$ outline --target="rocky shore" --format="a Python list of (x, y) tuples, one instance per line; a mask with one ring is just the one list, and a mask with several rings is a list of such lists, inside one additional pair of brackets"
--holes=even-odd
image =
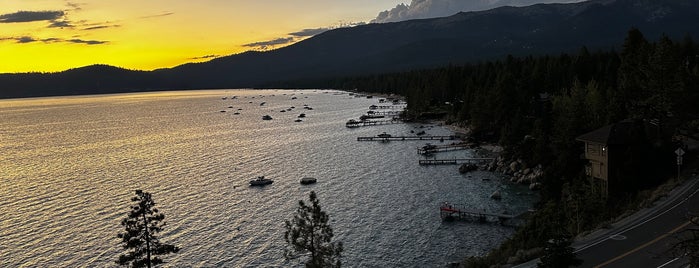
[[(528, 185), (530, 190), (537, 190), (542, 186), (540, 181), (544, 174), (543, 167), (541, 164), (530, 166), (526, 165), (526, 162), (522, 159), (507, 159), (500, 155), (503, 148), (497, 145), (486, 144), (484, 145), (474, 145), (479, 155), (487, 158), (492, 157), (494, 160), (483, 165), (468, 164), (462, 164), (459, 168), (459, 173), (467, 173), (472, 171), (481, 170), (500, 173), (509, 177), (510, 182), (519, 184)], [(470, 133), (470, 129), (465, 125), (440, 123), (458, 135), (468, 137)]]

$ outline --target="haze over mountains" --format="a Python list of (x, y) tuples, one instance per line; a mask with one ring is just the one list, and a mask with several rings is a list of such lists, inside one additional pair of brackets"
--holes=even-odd
[(508, 55), (518, 56), (567, 53), (574, 52), (584, 46), (591, 50), (618, 48), (631, 27), (639, 28), (649, 40), (655, 40), (663, 34), (678, 39), (688, 35), (699, 37), (699, 0), (594, 0), (585, 2), (565, 4), (540, 4), (523, 7), (502, 7), (485, 11), (463, 12), (448, 17), (366, 25), (328, 31), (290, 46), (266, 52), (248, 52), (215, 59), (208, 62), (187, 64), (172, 68), (152, 71), (131, 71), (109, 66), (95, 65), (52, 74), (0, 74), (0, 98), (55, 95), (103, 93), (168, 89), (233, 88), (283, 85), (285, 81), (326, 78), (405, 70), (500, 59)]

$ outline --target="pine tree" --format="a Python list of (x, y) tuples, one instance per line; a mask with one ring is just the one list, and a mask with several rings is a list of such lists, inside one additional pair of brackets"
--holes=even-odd
[(334, 233), (328, 223), (329, 216), (322, 211), (315, 193), (312, 191), (309, 196), (311, 206), (307, 206), (301, 199), (299, 202), (299, 206), (293, 220), (285, 222), (286, 227), (286, 231), (284, 235), (285, 239), (292, 250), (287, 249), (284, 257), (288, 260), (294, 258), (299, 254), (310, 253), (310, 257), (304, 265), (308, 268), (324, 268), (341, 267), (341, 253), (343, 249), (341, 242), (335, 243), (331, 242)]
[(161, 243), (157, 235), (165, 225), (163, 221), (165, 216), (156, 209), (155, 204), (150, 193), (140, 190), (136, 190), (136, 196), (130, 199), (136, 203), (132, 207), (127, 217), (122, 220), (121, 225), (125, 227), (125, 232), (117, 234), (122, 240), (122, 245), (125, 250), (132, 250), (124, 254), (120, 255), (116, 262), (121, 265), (130, 265), (133, 267), (152, 267), (163, 263), (163, 260), (156, 256), (161, 255), (178, 252), (179, 248), (177, 246)]
[(545, 254), (537, 265), (537, 267), (542, 268), (561, 268), (575, 266), (579, 266), (583, 261), (576, 257), (572, 247), (570, 247), (571, 243), (567, 237), (563, 236), (558, 236), (549, 240), (545, 249)]

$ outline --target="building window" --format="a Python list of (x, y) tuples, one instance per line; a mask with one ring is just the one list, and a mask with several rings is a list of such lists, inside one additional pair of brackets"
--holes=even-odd
[(602, 146), (601, 154), (602, 156), (606, 156), (607, 151), (607, 147), (606, 146)]
[(599, 154), (599, 145), (593, 144), (589, 144), (588, 142), (587, 147), (587, 151), (588, 155), (594, 156), (598, 156)]

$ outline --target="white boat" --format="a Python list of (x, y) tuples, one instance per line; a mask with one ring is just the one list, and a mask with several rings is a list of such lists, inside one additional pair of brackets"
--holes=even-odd
[(273, 183), (273, 180), (269, 179), (267, 179), (263, 176), (259, 176), (258, 178), (251, 180), (250, 181), (250, 185), (253, 186), (262, 186)]
[(302, 184), (312, 184), (317, 182), (316, 178), (309, 177), (305, 177), (300, 180), (301, 185)]

